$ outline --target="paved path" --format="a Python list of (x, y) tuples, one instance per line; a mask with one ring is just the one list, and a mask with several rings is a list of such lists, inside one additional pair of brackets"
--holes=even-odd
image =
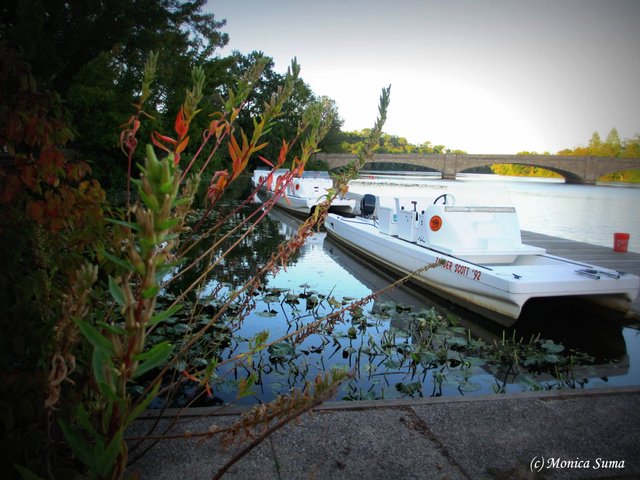
[[(519, 394), (466, 398), (434, 398), (411, 401), (388, 401), (328, 404), (275, 433), (232, 467), (224, 478), (233, 479), (505, 479), (625, 479), (640, 478), (640, 388)], [(133, 468), (139, 470), (142, 479), (209, 479), (234, 450), (222, 451), (216, 438), (204, 441), (192, 439), (164, 440), (154, 446)], [(227, 424), (237, 419), (238, 415), (216, 415), (209, 409), (191, 409), (188, 417), (182, 417), (173, 431), (206, 431), (210, 426)], [(154, 421), (147, 418), (136, 421), (131, 432), (140, 432)]]

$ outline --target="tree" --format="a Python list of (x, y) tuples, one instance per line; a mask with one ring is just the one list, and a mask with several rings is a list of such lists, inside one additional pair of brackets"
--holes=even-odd
[[(238, 126), (245, 131), (250, 131), (252, 127), (251, 118), (265, 106), (278, 91), (278, 87), (282, 82), (285, 76), (275, 71), (275, 65), (272, 58), (267, 56), (262, 51), (254, 51), (246, 55), (236, 51), (231, 58), (225, 59), (229, 62), (225, 76), (226, 88), (233, 88), (237, 79), (242, 77), (259, 63), (263, 63), (263, 70), (252, 92), (248, 97), (246, 106), (240, 114)], [(276, 141), (271, 142), (260, 155), (271, 160), (277, 156), (280, 146), (277, 139), (292, 138), (296, 135), (304, 111), (312, 102), (329, 102), (334, 119), (330, 132), (325, 143), (321, 143), (320, 146), (335, 144), (342, 121), (338, 115), (337, 107), (334, 101), (326, 97), (316, 97), (310, 88), (301, 77), (294, 82), (292, 94), (284, 104), (280, 118), (273, 126), (270, 134)]]
[[(635, 139), (621, 140), (616, 128), (615, 127), (610, 130), (605, 142), (601, 142), (601, 137), (597, 131), (593, 133), (591, 138), (587, 147), (576, 147), (573, 149), (564, 149), (558, 152), (559, 155), (590, 156), (595, 156), (625, 158), (640, 158), (640, 135), (636, 135)], [(609, 181), (620, 181), (637, 183), (640, 178), (640, 171), (636, 169), (616, 173), (604, 176), (600, 180)]]
[(225, 25), (225, 21), (216, 21), (214, 14), (200, 13), (207, 0), (140, 0), (133, 2), (126, 0), (70, 0), (63, 2), (55, 0), (22, 0), (17, 2), (6, 2), (0, 10), (0, 35), (23, 49), (25, 59), (32, 65), (34, 75), (38, 81), (50, 81), (53, 88), (64, 96), (75, 76), (86, 64), (103, 52), (114, 52), (114, 47), (119, 46), (118, 55), (125, 65), (140, 65), (134, 74), (139, 76), (142, 62), (150, 50), (159, 50), (158, 45), (169, 45), (180, 48), (174, 54), (186, 53), (197, 62), (209, 59), (215, 49), (228, 43), (228, 35), (219, 31)]
[(616, 128), (612, 128), (607, 136), (606, 141), (604, 145), (604, 151), (603, 153), (607, 156), (616, 157), (620, 156), (622, 150), (622, 146), (620, 138)]
[(341, 129), (345, 121), (341, 119), (339, 115), (338, 108), (334, 100), (324, 96), (319, 100), (329, 102), (334, 119), (329, 131), (323, 140), (320, 142), (319, 147), (325, 152), (333, 153), (340, 152), (340, 145), (343, 139), (343, 133)]
[(634, 138), (625, 141), (621, 157), (626, 158), (640, 158), (640, 134), (636, 134)]
[(220, 31), (226, 22), (216, 20), (214, 14), (201, 13), (207, 0), (140, 0), (133, 2), (126, 0), (72, 0), (61, 2), (54, 0), (22, 0), (18, 2), (6, 2), (0, 10), (0, 36), (21, 50), (24, 58), (31, 66), (35, 79), (57, 92), (67, 101), (72, 127), (78, 134), (70, 146), (93, 160), (96, 174), (107, 186), (111, 183), (109, 177), (122, 178), (124, 164), (113, 159), (122, 157), (118, 152), (118, 127), (126, 118), (127, 99), (134, 98), (145, 59), (152, 50), (159, 52), (162, 59), (159, 76), (163, 80), (155, 85), (154, 96), (148, 103), (155, 122), (147, 129), (167, 130), (179, 107), (179, 99), (190, 83), (190, 71), (195, 64), (205, 64), (210, 71), (209, 64), (217, 62), (212, 57), (216, 49), (228, 44), (228, 35)]
[(592, 136), (589, 142), (589, 148), (594, 150), (600, 148), (602, 144), (601, 139), (599, 134), (597, 131), (593, 132)]

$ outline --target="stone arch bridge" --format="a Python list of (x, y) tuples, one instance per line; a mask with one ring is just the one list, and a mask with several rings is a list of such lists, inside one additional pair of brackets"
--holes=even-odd
[[(579, 184), (595, 184), (598, 178), (604, 175), (631, 169), (640, 169), (640, 158), (619, 158), (584, 156), (545, 155), (498, 155), (476, 154), (376, 154), (372, 163), (381, 162), (414, 165), (441, 172), (443, 179), (455, 179), (457, 174), (476, 167), (488, 166), (496, 164), (514, 164), (540, 167), (557, 173), (565, 178), (566, 183)], [(319, 153), (316, 158), (327, 162), (331, 170), (347, 165), (355, 156), (348, 154), (341, 154)]]

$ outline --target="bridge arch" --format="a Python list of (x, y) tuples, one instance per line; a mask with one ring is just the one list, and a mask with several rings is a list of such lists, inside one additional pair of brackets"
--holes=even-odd
[(584, 183), (579, 175), (572, 171), (548, 165), (541, 162), (521, 161), (476, 161), (468, 163), (470, 164), (463, 169), (459, 169), (457, 173), (461, 173), (469, 169), (483, 167), (490, 167), (493, 165), (515, 165), (540, 168), (557, 174), (564, 178), (567, 183)]

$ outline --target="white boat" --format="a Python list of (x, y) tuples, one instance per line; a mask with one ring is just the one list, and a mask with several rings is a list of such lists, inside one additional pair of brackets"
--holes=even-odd
[(350, 219), (330, 213), (325, 221), (325, 228), (330, 236), (346, 246), (353, 252), (398, 274), (405, 275), (429, 264), (438, 264), (413, 276), (412, 281), (450, 300), (506, 326), (512, 326), (520, 316), (527, 301), (534, 298), (565, 297), (592, 302), (608, 309), (628, 311), (640, 288), (640, 280), (638, 276), (575, 261), (547, 254), (544, 249), (522, 244), (519, 224), (515, 208), (502, 206), (456, 206), (454, 197), (446, 193), (434, 199), (406, 202), (399, 198), (389, 199), (367, 195), (362, 198), (361, 215)]
[[(254, 188), (259, 188), (259, 193), (266, 198), (270, 198), (276, 195), (275, 204), (279, 207), (295, 215), (306, 217), (312, 214), (317, 205), (325, 200), (329, 189), (333, 188), (333, 181), (326, 172), (307, 171), (300, 177), (293, 178), (282, 188), (282, 182), (277, 182), (280, 177), (289, 174), (289, 170), (285, 169), (273, 171), (256, 169), (253, 174), (252, 181)], [(357, 201), (351, 198), (335, 198), (331, 204), (330, 211), (344, 215), (352, 215)]]

